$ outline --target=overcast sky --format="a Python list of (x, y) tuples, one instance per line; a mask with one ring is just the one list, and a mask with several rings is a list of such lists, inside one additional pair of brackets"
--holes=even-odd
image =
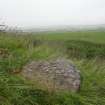
[(80, 25), (101, 24), (105, 24), (105, 0), (0, 0), (0, 22), (1, 20), (6, 22), (6, 24), (13, 26), (15, 25), (25, 27), (35, 27), (42, 26), (67, 25)]

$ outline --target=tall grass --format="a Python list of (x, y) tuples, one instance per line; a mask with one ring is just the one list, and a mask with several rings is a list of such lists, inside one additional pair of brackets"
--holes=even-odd
[[(11, 33), (12, 34), (6, 33), (0, 33), (0, 87), (0, 105), (104, 105), (105, 103), (105, 49), (105, 39), (104, 32), (70, 32), (65, 33), (50, 33), (38, 35), (32, 35), (18, 36)], [(38, 88), (37, 84), (33, 83), (30, 81), (26, 81), (20, 74), (21, 71), (23, 66), (29, 62), (33, 60), (48, 59), (59, 57), (66, 57), (72, 60), (77, 67), (81, 72), (82, 81), (80, 91), (76, 93), (68, 92), (54, 92), (52, 93), (46, 90), (40, 89), (40, 87)]]

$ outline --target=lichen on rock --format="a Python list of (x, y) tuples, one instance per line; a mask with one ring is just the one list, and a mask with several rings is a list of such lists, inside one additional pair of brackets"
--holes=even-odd
[(30, 63), (24, 66), (22, 71), (22, 75), (26, 78), (31, 80), (36, 81), (45, 88), (52, 90), (62, 90), (66, 91), (64, 90), (73, 91), (78, 91), (80, 87), (80, 81), (81, 83), (80, 77), (80, 73), (77, 69), (70, 61), (71, 60), (68, 60), (63, 58), (60, 58), (52, 60), (45, 61), (47, 60), (43, 61), (33, 61)]

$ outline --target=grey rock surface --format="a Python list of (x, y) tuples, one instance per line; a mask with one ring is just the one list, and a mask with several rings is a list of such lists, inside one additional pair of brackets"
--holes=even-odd
[(78, 91), (80, 87), (81, 80), (80, 79), (80, 73), (77, 69), (69, 60), (62, 58), (63, 59), (59, 58), (55, 60), (43, 61), (33, 61), (25, 66), (23, 67), (22, 74), (25, 78), (35, 81), (41, 85), (42, 87), (52, 90), (63, 90)]

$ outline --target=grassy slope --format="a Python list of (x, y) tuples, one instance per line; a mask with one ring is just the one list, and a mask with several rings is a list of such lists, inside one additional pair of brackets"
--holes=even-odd
[(64, 32), (60, 33), (61, 32), (57, 33), (45, 33), (41, 34), (43, 33), (37, 35), (37, 38), (48, 40), (58, 40), (56, 41), (62, 40), (60, 41), (69, 40), (82, 40), (92, 42), (101, 43), (105, 43), (105, 32), (90, 32), (86, 31), (88, 32), (66, 32), (62, 33)]
[[(104, 105), (105, 103), (105, 53), (105, 32), (69, 32), (65, 33), (46, 33), (35, 35), (18, 36), (6, 33), (0, 33), (0, 49), (1, 53), (0, 62), (0, 105)], [(73, 61), (77, 66), (79, 70), (81, 70), (82, 81), (82, 85), (80, 90), (78, 93), (64, 92), (57, 92), (49, 93), (48, 91), (40, 90), (37, 88), (37, 84), (34, 84), (28, 81), (26, 81), (18, 74), (21, 70), (23, 65), (32, 60), (47, 59), (56, 57), (60, 57), (59, 56), (67, 57), (68, 59), (72, 59)]]

